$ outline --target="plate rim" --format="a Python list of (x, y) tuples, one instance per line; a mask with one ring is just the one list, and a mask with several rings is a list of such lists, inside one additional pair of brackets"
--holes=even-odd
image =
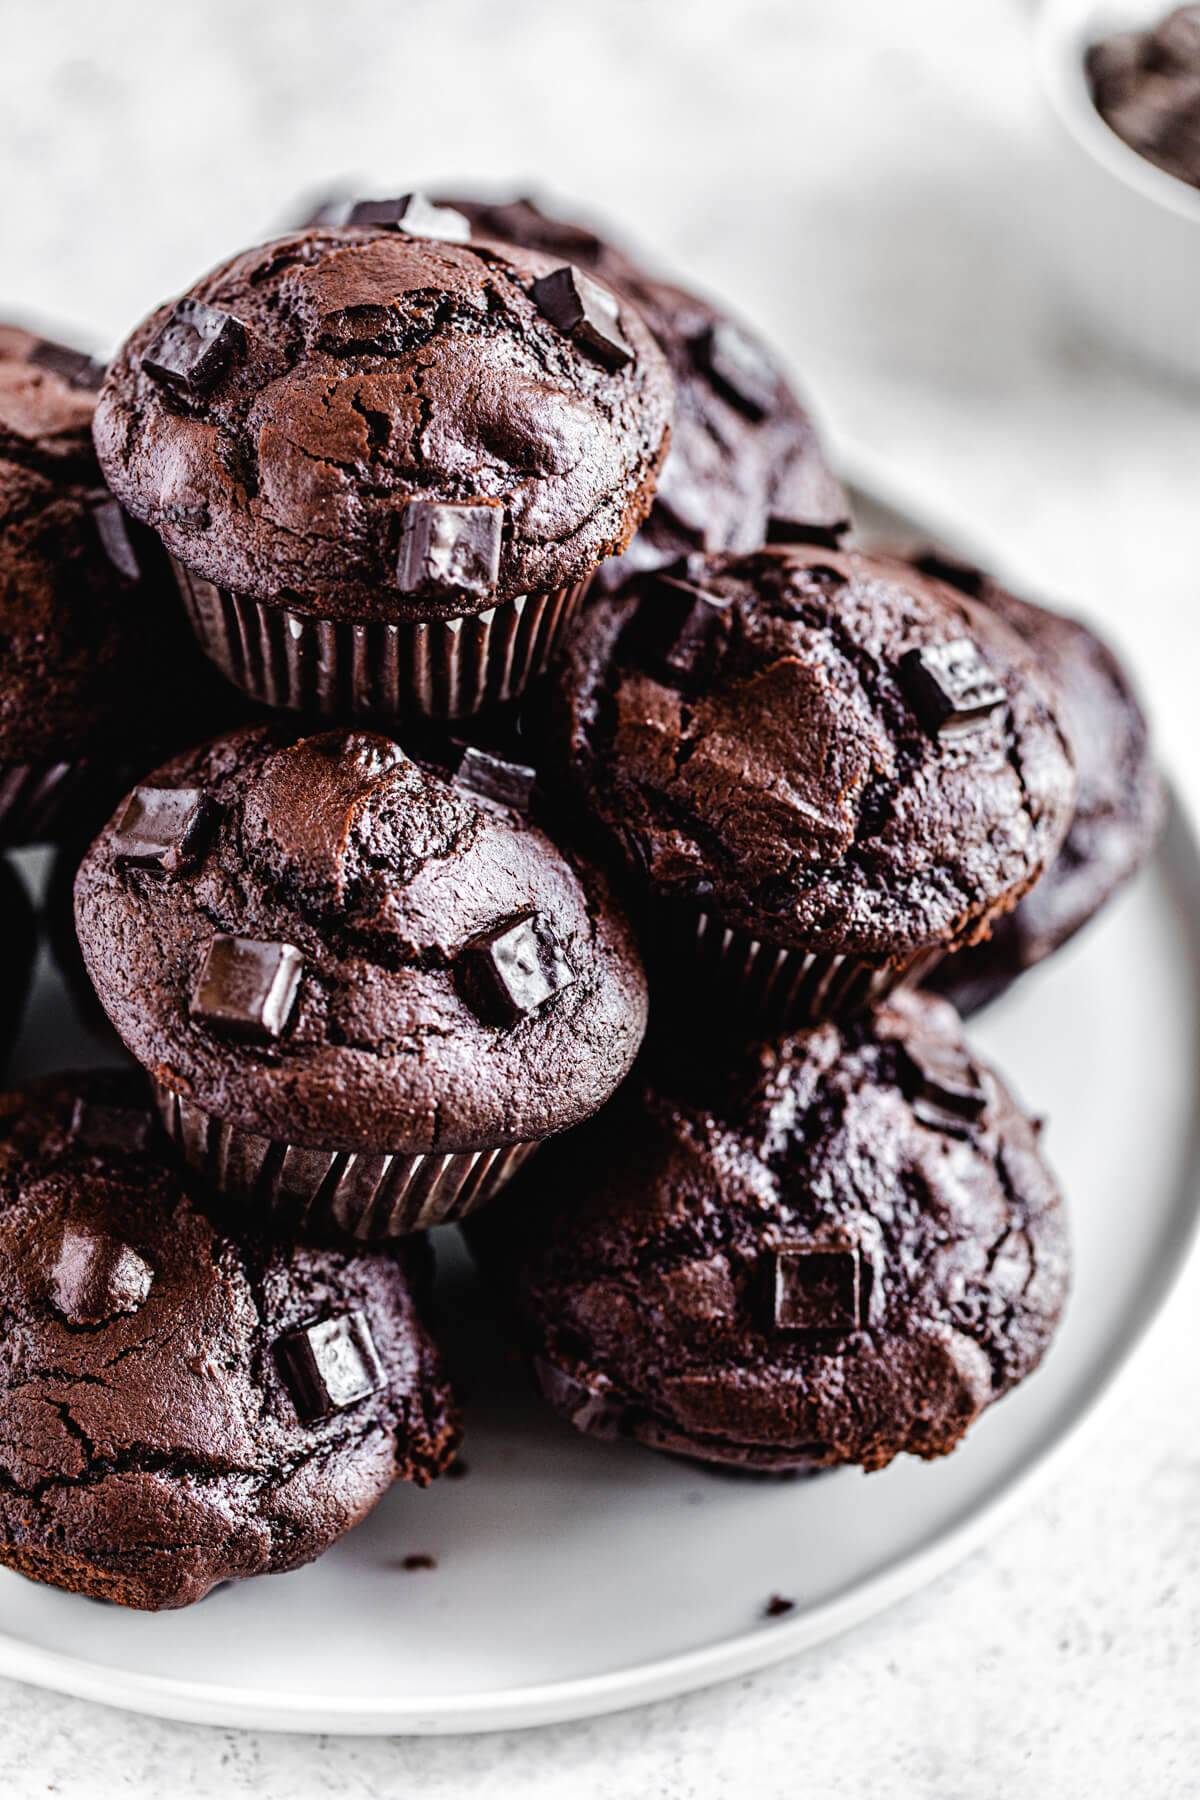
[[(795, 1618), (763, 1623), (711, 1644), (606, 1673), (489, 1691), (384, 1701), (266, 1691), (133, 1672), (31, 1644), (0, 1629), (0, 1677), (144, 1715), (227, 1728), (318, 1734), (426, 1736), (530, 1728), (608, 1714), (680, 1695), (768, 1667), (839, 1635), (895, 1604), (953, 1568), (1013, 1517), (1038, 1489), (1053, 1481), (1083, 1449), (1112, 1390), (1200, 1249), (1200, 1117), (1194, 1114), (1164, 1245), (1166, 1251), (1116, 1339), (1107, 1346), (1068, 1425), (1047, 1435), (984, 1502), (968, 1508), (960, 1520), (918, 1551), (901, 1555), (875, 1574)], [(1167, 818), (1153, 859), (1174, 894), (1200, 892), (1200, 842), (1189, 810), (1175, 785), (1169, 782)], [(937, 510), (912, 503), (866, 453), (844, 457), (852, 487), (904, 519), (930, 519), (930, 533), (960, 544), (968, 533), (940, 526)]]

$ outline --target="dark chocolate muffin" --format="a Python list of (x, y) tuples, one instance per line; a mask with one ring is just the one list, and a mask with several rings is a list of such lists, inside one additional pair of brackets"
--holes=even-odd
[(147, 1611), (188, 1605), (221, 1581), (294, 1568), (318, 1556), (364, 1516), (397, 1477), (425, 1484), (450, 1461), (459, 1433), (455, 1410), (421, 1312), (429, 1268), (424, 1243), (416, 1242), (402, 1254), (273, 1244), (202, 1211), (161, 1156), (142, 1078), (93, 1073), (49, 1077), (0, 1097), (0, 1300), (7, 1324), (0, 1349), (0, 1563), (42, 1582)]
[(973, 1012), (1001, 995), (1020, 974), (1044, 960), (1074, 936), (1143, 864), (1153, 848), (1163, 817), (1163, 786), (1151, 750), (1146, 722), (1126, 672), (1108, 646), (1084, 623), (1015, 596), (978, 569), (933, 551), (917, 559), (919, 565), (990, 607), (1027, 641), (1057, 691), (1060, 719), (1076, 763), (1078, 792), (1069, 832), (1058, 856), (1013, 912), (998, 917), (988, 938), (945, 959), (930, 975), (930, 984), (951, 997), (962, 1012)]
[(598, 1118), (541, 1157), (503, 1203), (468, 1228), (475, 1252), (513, 1316), (546, 1400), (579, 1429), (746, 1470), (814, 1470), (852, 1463), (877, 1470), (905, 1451), (928, 1459), (951, 1451), (980, 1413), (1038, 1366), (1057, 1323), (1067, 1284), (1067, 1244), (1059, 1193), (1038, 1151), (1037, 1130), (994, 1075), (970, 1056), (949, 1003), (917, 993), (900, 995), (870, 1018), (747, 1049), (732, 1066), (690, 1058), (688, 1074), (631, 1084)]
[(600, 876), (554, 846), (525, 811), (531, 774), (467, 750), (454, 777), (413, 763), (390, 738), (344, 729), (304, 738), (291, 723), (239, 732), (165, 766), (132, 795), (95, 842), (76, 879), (77, 930), (91, 979), (118, 1033), (154, 1079), (167, 1126), (218, 1187), (364, 1235), (395, 1234), (453, 1217), (487, 1197), (537, 1143), (596, 1111), (628, 1072), (646, 1026), (646, 987), (634, 943)]
[(770, 540), (836, 543), (850, 525), (846, 493), (829, 468), (813, 422), (767, 345), (755, 334), (704, 299), (643, 271), (622, 249), (585, 226), (555, 217), (530, 200), (492, 201), (453, 198), (444, 202), (469, 218), (474, 233), (544, 252), (583, 268), (632, 301), (647, 322), (670, 363), (677, 385), (671, 448), (650, 515), (623, 555), (601, 566), (597, 583), (611, 591), (632, 573), (659, 568), (690, 552), (749, 551)]
[(463, 715), (513, 695), (542, 664), (598, 563), (622, 550), (649, 508), (668, 440), (673, 384), (663, 356), (636, 311), (582, 272), (511, 246), (466, 242), (467, 222), (433, 207), (416, 218), (404, 201), (390, 203), (393, 217), (356, 228), (303, 231), (232, 258), (138, 327), (114, 361), (97, 409), (95, 437), (108, 479), (130, 511), (155, 528), (174, 557), (199, 638), (226, 673), (262, 700), (333, 716)]
[(799, 1023), (850, 1014), (953, 948), (978, 938), (996, 915), (1014, 906), (1058, 852), (1075, 802), (1075, 777), (1052, 697), (1028, 648), (996, 615), (897, 559), (796, 547), (735, 558), (696, 559), (668, 574), (642, 577), (621, 596), (595, 604), (566, 653), (551, 747), (570, 765), (582, 796), (621, 847), (654, 902), (660, 947), (691, 967), (698, 955), (737, 1004), (765, 1018)]
[(3, 935), (3, 955), (0, 961), (0, 1070), (6, 1064), (20, 1030), (31, 983), (37, 948), (37, 933), (32, 905), (23, 880), (6, 858), (0, 856), (0, 931)]
[(85, 356), (14, 327), (0, 326), (0, 842), (15, 844), (96, 827), (134, 774), (180, 744), (193, 675), (213, 684), (187, 634), (162, 555), (153, 539), (128, 520), (103, 484), (92, 448), (90, 426), (102, 369)]
[(1142, 157), (1183, 182), (1200, 188), (1200, 4), (1178, 7), (1149, 29), (1116, 33), (1090, 47), (1084, 60), (1095, 106), (1112, 130)]

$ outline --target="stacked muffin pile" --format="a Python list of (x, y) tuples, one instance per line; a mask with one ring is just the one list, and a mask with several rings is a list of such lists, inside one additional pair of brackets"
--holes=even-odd
[[(101, 1004), (135, 1066), (42, 1078), (0, 1098), (0, 1561), (30, 1576), (139, 1608), (182, 1606), (223, 1580), (309, 1561), (362, 1516), (395, 1477), (426, 1482), (451, 1462), (460, 1430), (430, 1321), (428, 1227), (464, 1217), (479, 1265), (551, 1405), (581, 1428), (745, 1470), (802, 1471), (949, 1452), (982, 1410), (1037, 1365), (1055, 1329), (1068, 1279), (1063, 1207), (1031, 1121), (967, 1046), (951, 998), (978, 1005), (1073, 934), (1148, 853), (1160, 806), (1143, 723), (1119, 666), (1092, 634), (943, 557), (850, 549), (848, 507), (804, 410), (761, 341), (707, 303), (646, 274), (609, 243), (530, 206), (410, 197), (329, 207), (295, 233), (233, 258), (137, 328), (107, 369), (15, 329), (0, 334), (0, 829), (5, 843), (59, 845), (48, 924), (82, 1004)], [(6, 1025), (19, 1017), (34, 942), (23, 889), (6, 868)]]

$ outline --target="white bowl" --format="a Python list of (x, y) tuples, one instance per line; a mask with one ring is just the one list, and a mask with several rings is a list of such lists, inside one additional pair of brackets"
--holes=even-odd
[(1170, 7), (1167, 0), (1047, 0), (1036, 15), (1035, 36), (1037, 70), (1055, 128), (1051, 227), (1065, 278), (1076, 304), (1093, 330), (1140, 358), (1187, 377), (1200, 381), (1200, 191), (1157, 168), (1123, 142), (1109, 127), (1094, 106), (1084, 68), (1086, 48), (1115, 31), (1144, 28), (1157, 22)]

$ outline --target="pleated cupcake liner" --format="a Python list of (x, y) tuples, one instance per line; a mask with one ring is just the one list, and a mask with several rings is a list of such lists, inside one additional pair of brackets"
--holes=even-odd
[(389, 721), (416, 714), (438, 722), (459, 719), (517, 697), (544, 670), (579, 610), (588, 580), (542, 595), (523, 595), (476, 615), (440, 621), (400, 623), (324, 619), (220, 588), (171, 559), (190, 622), (204, 650), (226, 677), (261, 703), (333, 720)]
[(303, 1148), (252, 1133), (220, 1119), (155, 1080), (155, 1097), (163, 1124), (185, 1159), (213, 1188), (291, 1226), (367, 1241), (401, 1237), (464, 1217), (493, 1198), (538, 1146), (538, 1140), (476, 1151), (443, 1153), (353, 1152)]
[(730, 926), (706, 909), (665, 908), (658, 925), (659, 946), (679, 971), (708, 979), (721, 1003), (771, 1030), (801, 1029), (829, 1021), (845, 1021), (881, 1003), (890, 994), (919, 980), (944, 955), (940, 945), (921, 951), (906, 960), (881, 965), (857, 956), (806, 952), (777, 945)]
[(60, 762), (29, 762), (0, 764), (0, 847), (14, 847), (34, 843), (55, 841), (63, 837), (98, 830), (132, 778), (132, 770), (120, 765), (81, 758)]

